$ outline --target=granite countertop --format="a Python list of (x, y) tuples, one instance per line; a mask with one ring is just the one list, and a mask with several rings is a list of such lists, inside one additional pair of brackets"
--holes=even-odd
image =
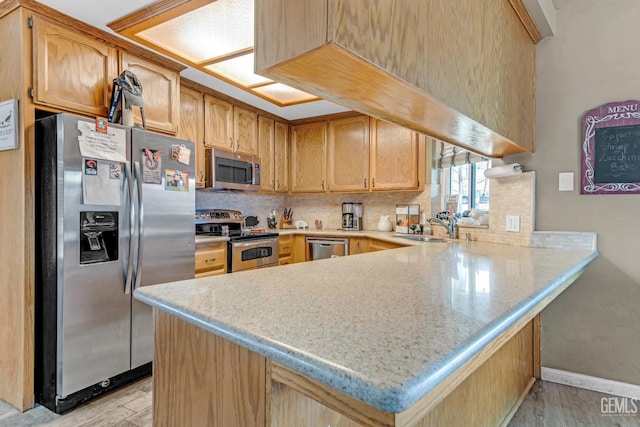
[(145, 287), (135, 291), (136, 298), (263, 355), (272, 360), (384, 411), (395, 413), (409, 408), (570, 277), (585, 268), (598, 254), (592, 249), (571, 250), (522, 247), (475, 242), (421, 243), (406, 241), (409, 247), (333, 259), (329, 259)]

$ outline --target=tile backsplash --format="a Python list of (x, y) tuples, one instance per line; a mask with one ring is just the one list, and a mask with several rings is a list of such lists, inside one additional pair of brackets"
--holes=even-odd
[(285, 204), (285, 195), (265, 195), (257, 193), (223, 192), (213, 192), (198, 190), (196, 193), (196, 209), (225, 209), (240, 210), (244, 216), (254, 215), (257, 216), (260, 222), (258, 226), (266, 228), (267, 224), (266, 220), (272, 209), (276, 209), (280, 214)]
[(426, 213), (430, 213), (430, 190), (421, 192), (393, 192), (346, 194), (288, 195), (285, 200), (288, 206), (294, 208), (294, 220), (303, 219), (309, 223), (310, 228), (314, 228), (315, 219), (321, 220), (323, 224), (323, 229), (329, 230), (341, 228), (342, 224), (342, 202), (349, 202), (363, 203), (363, 228), (369, 230), (376, 230), (380, 215), (389, 215), (393, 223), (395, 216), (395, 204), (418, 203)]
[[(259, 226), (266, 227), (266, 219), (273, 208), (281, 215), (284, 207), (293, 208), (293, 220), (305, 220), (313, 230), (317, 219), (322, 220), (324, 230), (333, 230), (341, 228), (341, 206), (343, 202), (356, 202), (364, 204), (363, 227), (367, 230), (376, 230), (380, 215), (389, 215), (393, 223), (396, 204), (420, 204), (421, 210), (433, 217), (440, 209), (440, 185), (435, 184), (426, 186), (425, 191), (340, 194), (270, 195), (255, 193), (241, 193), (196, 191), (196, 208), (201, 209), (214, 208), (239, 210), (245, 215), (256, 215), (260, 221)], [(535, 225), (535, 172), (526, 172), (519, 176), (492, 180), (489, 221), (489, 228), (460, 228), (459, 236), (464, 238), (465, 233), (470, 232), (472, 240), (509, 244), (521, 246), (529, 246)], [(520, 216), (520, 233), (506, 232), (505, 227), (507, 214)]]
[(418, 203), (427, 215), (431, 215), (431, 186), (426, 191), (344, 194), (269, 195), (254, 193), (211, 192), (203, 191), (196, 191), (196, 209), (232, 209), (241, 211), (245, 215), (257, 215), (260, 221), (259, 226), (266, 227), (266, 219), (272, 209), (276, 209), (280, 215), (285, 207), (293, 208), (293, 220), (305, 220), (311, 228), (315, 228), (315, 220), (320, 219), (325, 230), (337, 229), (341, 227), (342, 202), (356, 202), (364, 204), (363, 221), (364, 229), (375, 230), (379, 219), (381, 215), (389, 215), (393, 222), (395, 211), (395, 204)]

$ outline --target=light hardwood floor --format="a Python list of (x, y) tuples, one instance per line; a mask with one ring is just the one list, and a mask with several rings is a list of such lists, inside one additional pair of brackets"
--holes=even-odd
[(75, 409), (68, 413), (61, 416), (54, 413), (41, 406), (39, 406), (24, 413), (20, 413), (15, 409), (0, 401), (0, 427), (36, 426), (59, 427), (101, 427), (105, 426), (124, 427), (150, 427), (152, 423), (152, 379), (148, 377)]
[[(146, 378), (74, 410), (62, 416), (57, 415), (42, 407), (35, 408), (24, 413), (20, 413), (15, 409), (0, 401), (0, 427), (36, 426), (59, 427), (95, 427), (104, 426), (127, 427), (149, 427), (152, 423), (152, 378)], [(601, 414), (601, 399), (609, 395), (538, 380), (509, 424), (509, 427), (599, 427), (640, 427), (640, 414), (625, 416), (610, 416)], [(640, 402), (636, 403), (640, 411)], [(629, 403), (628, 409), (634, 409)]]
[[(513, 427), (575, 427), (590, 426), (640, 427), (640, 413), (625, 416), (601, 414), (601, 399), (613, 396), (588, 390), (567, 386), (545, 381), (537, 381), (532, 388), (508, 426)], [(629, 398), (627, 405), (628, 410), (634, 410)], [(640, 401), (636, 401), (639, 413), (640, 411)]]

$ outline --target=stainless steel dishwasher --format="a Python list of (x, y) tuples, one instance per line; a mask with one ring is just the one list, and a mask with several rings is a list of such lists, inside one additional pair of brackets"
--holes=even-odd
[(330, 238), (306, 237), (307, 249), (307, 261), (329, 258), (340, 256), (345, 256), (349, 254), (349, 238)]

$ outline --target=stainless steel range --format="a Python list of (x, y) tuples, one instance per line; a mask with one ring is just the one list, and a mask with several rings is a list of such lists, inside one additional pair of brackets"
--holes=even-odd
[(216, 209), (213, 210), (197, 210), (195, 218), (195, 229), (196, 235), (205, 236), (229, 236), (227, 255), (227, 269), (228, 273), (278, 265), (279, 253), (278, 233), (258, 232), (244, 229), (244, 218), (240, 211)]

